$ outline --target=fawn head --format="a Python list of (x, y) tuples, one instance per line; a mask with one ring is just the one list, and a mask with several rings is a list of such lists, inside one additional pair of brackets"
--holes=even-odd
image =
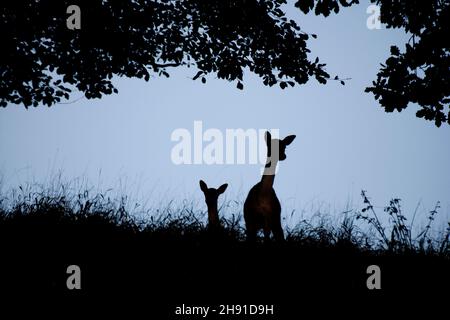
[(208, 207), (217, 205), (217, 201), (220, 194), (224, 193), (228, 186), (228, 184), (224, 184), (222, 185), (218, 188), (208, 188), (207, 184), (202, 180), (200, 180), (200, 188), (203, 192), (205, 196), (205, 201)]
[[(266, 131), (265, 136), (265, 138), (267, 146), (267, 157), (270, 159), (280, 160), (281, 161), (286, 159), (286, 155), (285, 153), (286, 147), (292, 143), (296, 137), (295, 135), (290, 135), (286, 137), (283, 139), (272, 139), (270, 132)], [(275, 153), (277, 149), (278, 150), (278, 154), (272, 154), (272, 149)]]

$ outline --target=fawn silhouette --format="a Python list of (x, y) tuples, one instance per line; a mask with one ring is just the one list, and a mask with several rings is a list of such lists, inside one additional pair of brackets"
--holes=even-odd
[(203, 180), (199, 180), (200, 188), (203, 192), (205, 196), (205, 201), (207, 205), (208, 211), (208, 228), (216, 228), (220, 227), (220, 222), (218, 214), (218, 198), (220, 194), (224, 193), (228, 186), (228, 184), (222, 184), (218, 189), (212, 188), (208, 188), (207, 184)]
[(276, 241), (284, 241), (284, 236), (281, 224), (281, 206), (279, 201), (273, 188), (276, 167), (278, 162), (286, 159), (285, 148), (292, 143), (296, 136), (290, 135), (281, 140), (279, 139), (272, 139), (270, 132), (266, 131), (265, 137), (267, 148), (267, 159), (263, 175), (261, 179), (249, 192), (244, 204), (244, 218), (246, 227), (247, 239), (250, 241), (256, 241), (257, 232), (262, 228), (264, 232), (264, 240), (269, 241), (271, 231)]

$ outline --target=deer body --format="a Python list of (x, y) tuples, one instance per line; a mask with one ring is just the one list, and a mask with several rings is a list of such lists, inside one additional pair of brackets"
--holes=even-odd
[(219, 195), (226, 191), (228, 184), (224, 184), (217, 189), (213, 188), (208, 188), (207, 184), (202, 180), (199, 181), (200, 187), (203, 192), (205, 196), (205, 201), (207, 205), (208, 211), (208, 227), (213, 229), (220, 227), (220, 220), (218, 214), (218, 199)]
[(273, 187), (275, 176), (275, 170), (279, 160), (286, 160), (285, 150), (286, 146), (290, 144), (295, 138), (295, 136), (289, 136), (282, 140), (276, 139), (271, 139), (270, 133), (266, 131), (266, 140), (268, 151), (268, 157), (263, 175), (260, 181), (250, 190), (244, 205), (244, 217), (246, 228), (248, 241), (255, 241), (258, 230), (263, 229), (264, 233), (264, 237), (266, 241), (270, 238), (271, 231), (276, 241), (280, 241), (284, 240), (283, 230), (281, 224), (281, 206)]

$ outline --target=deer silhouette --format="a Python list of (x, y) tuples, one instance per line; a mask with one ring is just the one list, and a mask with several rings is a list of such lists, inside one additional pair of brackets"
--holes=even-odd
[(228, 184), (222, 184), (218, 189), (212, 188), (208, 188), (207, 184), (203, 180), (199, 180), (200, 188), (203, 192), (205, 196), (205, 201), (207, 205), (208, 211), (208, 227), (213, 229), (220, 227), (220, 222), (218, 214), (218, 198), (220, 194), (224, 193), (228, 186)]
[(269, 241), (271, 232), (272, 232), (275, 240), (280, 241), (284, 240), (283, 230), (281, 224), (281, 206), (273, 187), (275, 172), (278, 162), (286, 159), (285, 148), (292, 143), (296, 136), (291, 134), (283, 139), (272, 139), (270, 132), (266, 131), (265, 137), (267, 148), (267, 159), (263, 175), (260, 182), (253, 186), (248, 195), (244, 204), (244, 218), (246, 227), (247, 239), (255, 242), (258, 230), (263, 229), (265, 241)]

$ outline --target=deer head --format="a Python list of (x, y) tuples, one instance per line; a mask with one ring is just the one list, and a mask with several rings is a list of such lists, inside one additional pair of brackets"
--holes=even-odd
[(218, 198), (220, 194), (224, 193), (228, 186), (228, 184), (224, 184), (217, 188), (208, 188), (207, 184), (203, 180), (199, 180), (200, 188), (204, 194), (206, 203), (208, 208), (208, 223), (210, 227), (215, 227), (219, 225), (218, 207), (217, 202), (218, 204)]
[(296, 137), (295, 135), (290, 135), (282, 139), (272, 139), (270, 132), (266, 131), (265, 135), (265, 139), (267, 147), (267, 158), (266, 167), (273, 165), (275, 165), (278, 161), (282, 161), (286, 159), (286, 152), (285, 154), (286, 147), (292, 143)]

